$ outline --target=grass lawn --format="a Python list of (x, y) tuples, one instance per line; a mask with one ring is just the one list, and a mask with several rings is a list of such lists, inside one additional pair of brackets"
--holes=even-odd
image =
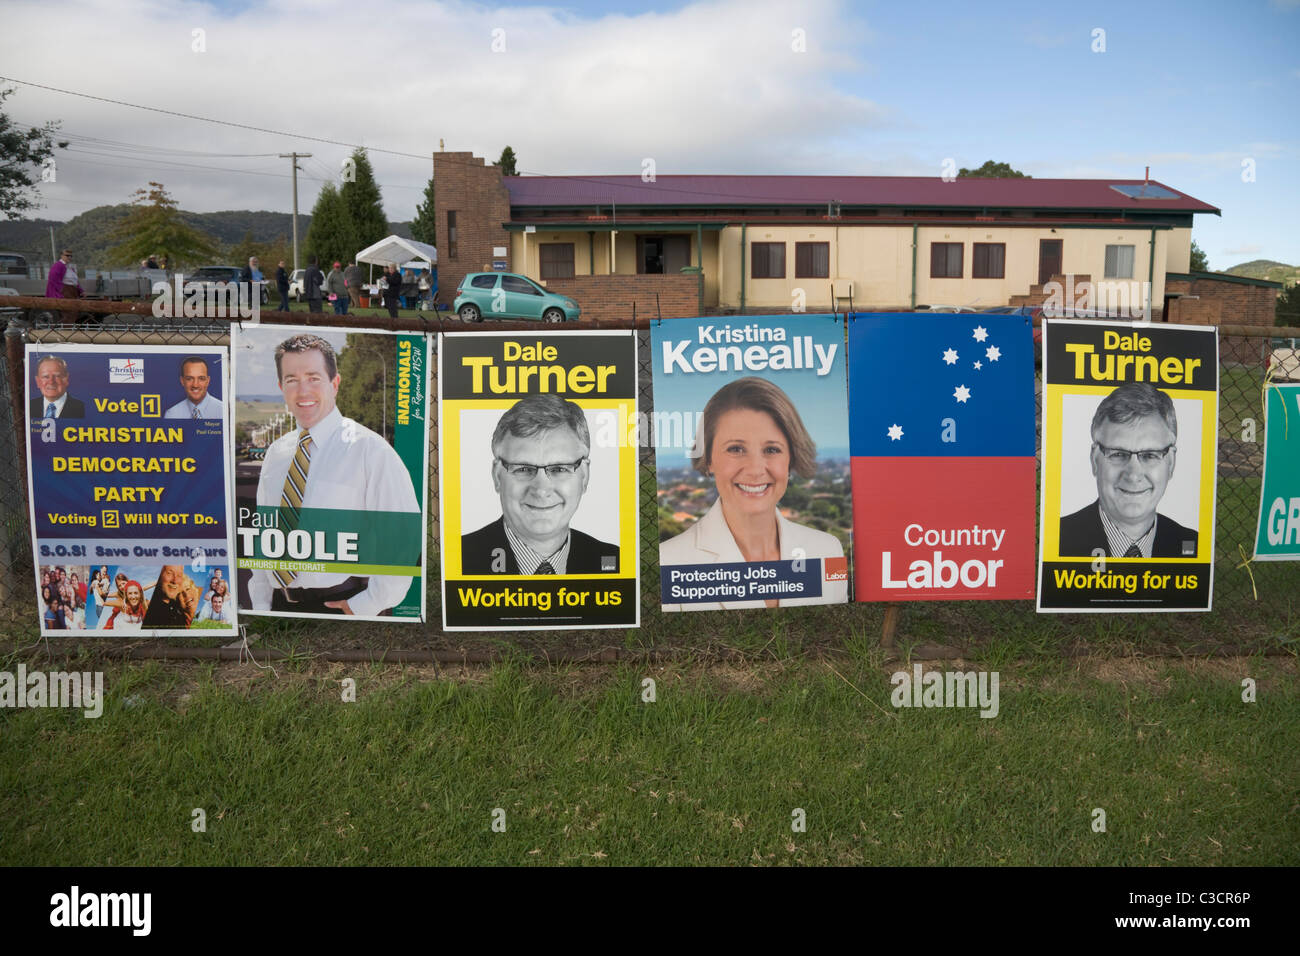
[[(974, 709), (893, 709), (888, 666), (863, 644), (833, 663), (769, 655), (766, 663), (732, 666), (523, 668), (511, 663), (449, 674), (410, 668), (281, 663), (277, 677), (248, 665), (109, 665), (104, 716), (94, 721), (75, 711), (0, 710), (0, 860), (9, 864), (961, 864), (1168, 865), (1300, 863), (1299, 695), (1294, 657), (1171, 662), (1048, 660), (1002, 666), (999, 715), (985, 720)], [(1242, 703), (1241, 678), (1258, 680), (1257, 703)], [(357, 680), (357, 703), (339, 699), (344, 677)], [(207, 832), (191, 831), (193, 808), (206, 810)], [(656, 680), (657, 701), (642, 702), (642, 679)], [(504, 810), (505, 833), (491, 829), (493, 808)], [(806, 832), (791, 831), (796, 808), (806, 812)], [(1093, 832), (1095, 808), (1106, 811), (1106, 832)]]

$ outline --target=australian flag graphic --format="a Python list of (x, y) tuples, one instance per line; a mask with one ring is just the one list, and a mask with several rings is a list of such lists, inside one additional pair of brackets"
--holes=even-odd
[(855, 598), (865, 601), (1032, 599), (1035, 585), (1035, 395), (1032, 327), (1025, 316), (972, 313), (904, 313), (854, 315), (849, 328), (849, 395), (854, 512)]

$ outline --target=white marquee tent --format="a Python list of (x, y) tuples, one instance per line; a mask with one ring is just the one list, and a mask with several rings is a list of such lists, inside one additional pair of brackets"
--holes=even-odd
[(358, 252), (356, 258), (356, 262), (415, 268), (437, 265), (437, 251), (434, 246), (411, 239), (392, 235)]

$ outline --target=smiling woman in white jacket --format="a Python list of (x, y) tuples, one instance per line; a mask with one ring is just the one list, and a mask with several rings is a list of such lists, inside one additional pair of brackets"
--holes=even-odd
[[(789, 521), (780, 513), (778, 505), (788, 486), (791, 471), (807, 479), (815, 475), (815, 446), (786, 392), (768, 380), (751, 376), (729, 383), (711, 397), (704, 410), (692, 459), (695, 469), (714, 478), (719, 496), (707, 513), (689, 529), (660, 545), (660, 567), (690, 564), (737, 564), (780, 560), (844, 558), (842, 546), (833, 535)], [(821, 597), (726, 601), (717, 603), (663, 604), (663, 610), (711, 610), (840, 603), (847, 602), (847, 573), (833, 581), (823, 581)]]

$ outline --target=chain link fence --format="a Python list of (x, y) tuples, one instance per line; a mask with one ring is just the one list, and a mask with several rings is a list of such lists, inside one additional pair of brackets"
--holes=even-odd
[[(1262, 473), (1264, 428), (1262, 402), (1271, 336), (1300, 334), (1295, 330), (1234, 328), (1232, 335), (1223, 335), (1220, 356), (1219, 458), (1216, 521), (1214, 609), (1210, 614), (1178, 615), (1189, 623), (1181, 632), (1190, 638), (1215, 636), (1220, 630), (1283, 605), (1285, 621), (1300, 590), (1300, 564), (1283, 562), (1252, 563)], [(36, 630), (37, 614), (22, 439), (25, 395), (21, 361), (22, 343), (160, 344), (179, 347), (230, 344), (226, 321), (180, 318), (159, 320), (137, 314), (84, 314), (76, 323), (56, 312), (28, 311), (10, 321), (6, 336), (9, 353), (0, 392), (0, 505), (4, 520), (0, 545), (0, 605), (12, 625)], [(633, 639), (641, 646), (667, 643), (687, 647), (709, 644), (727, 627), (712, 620), (716, 615), (663, 615), (659, 610), (658, 559), (659, 521), (654, 450), (643, 434), (639, 460), (642, 632)], [(424, 628), (396, 625), (388, 629), (387, 643), (391, 649), (426, 646), (432, 639), (460, 647), (474, 643), (474, 634), (442, 635), (439, 553), (438, 442), (436, 415), (431, 415), (429, 462), (428, 623)], [(251, 617), (266, 634), (290, 634), (294, 642), (345, 647), (367, 643), (352, 626), (325, 621), (276, 621)], [(645, 421), (654, 410), (649, 321), (636, 322), (640, 378), (638, 409)], [(262, 324), (346, 325), (382, 329), (395, 327), (384, 319), (282, 313), (262, 318)], [(844, 608), (828, 617), (829, 608), (799, 608), (810, 631), (836, 629), (826, 637), (832, 643), (845, 635)], [(1005, 627), (1010, 619), (1033, 623), (1034, 602), (995, 602), (1001, 608), (987, 616), (989, 632)], [(474, 326), (404, 318), (397, 327), (405, 331), (473, 331)], [(849, 610), (861, 618), (847, 627), (870, 632), (881, 618), (880, 605), (860, 605)], [(513, 636), (514, 646), (544, 646), (550, 632), (521, 632)], [(982, 634), (969, 613), (963, 617), (961, 640), (978, 640)], [(437, 350), (436, 337), (429, 357), (437, 396)], [(1041, 434), (1041, 376), (1036, 383), (1037, 418)], [(536, 328), (530, 324), (494, 323), (494, 328)], [(628, 323), (598, 323), (602, 327), (634, 327)], [(797, 631), (799, 624), (792, 616), (785, 626)]]

